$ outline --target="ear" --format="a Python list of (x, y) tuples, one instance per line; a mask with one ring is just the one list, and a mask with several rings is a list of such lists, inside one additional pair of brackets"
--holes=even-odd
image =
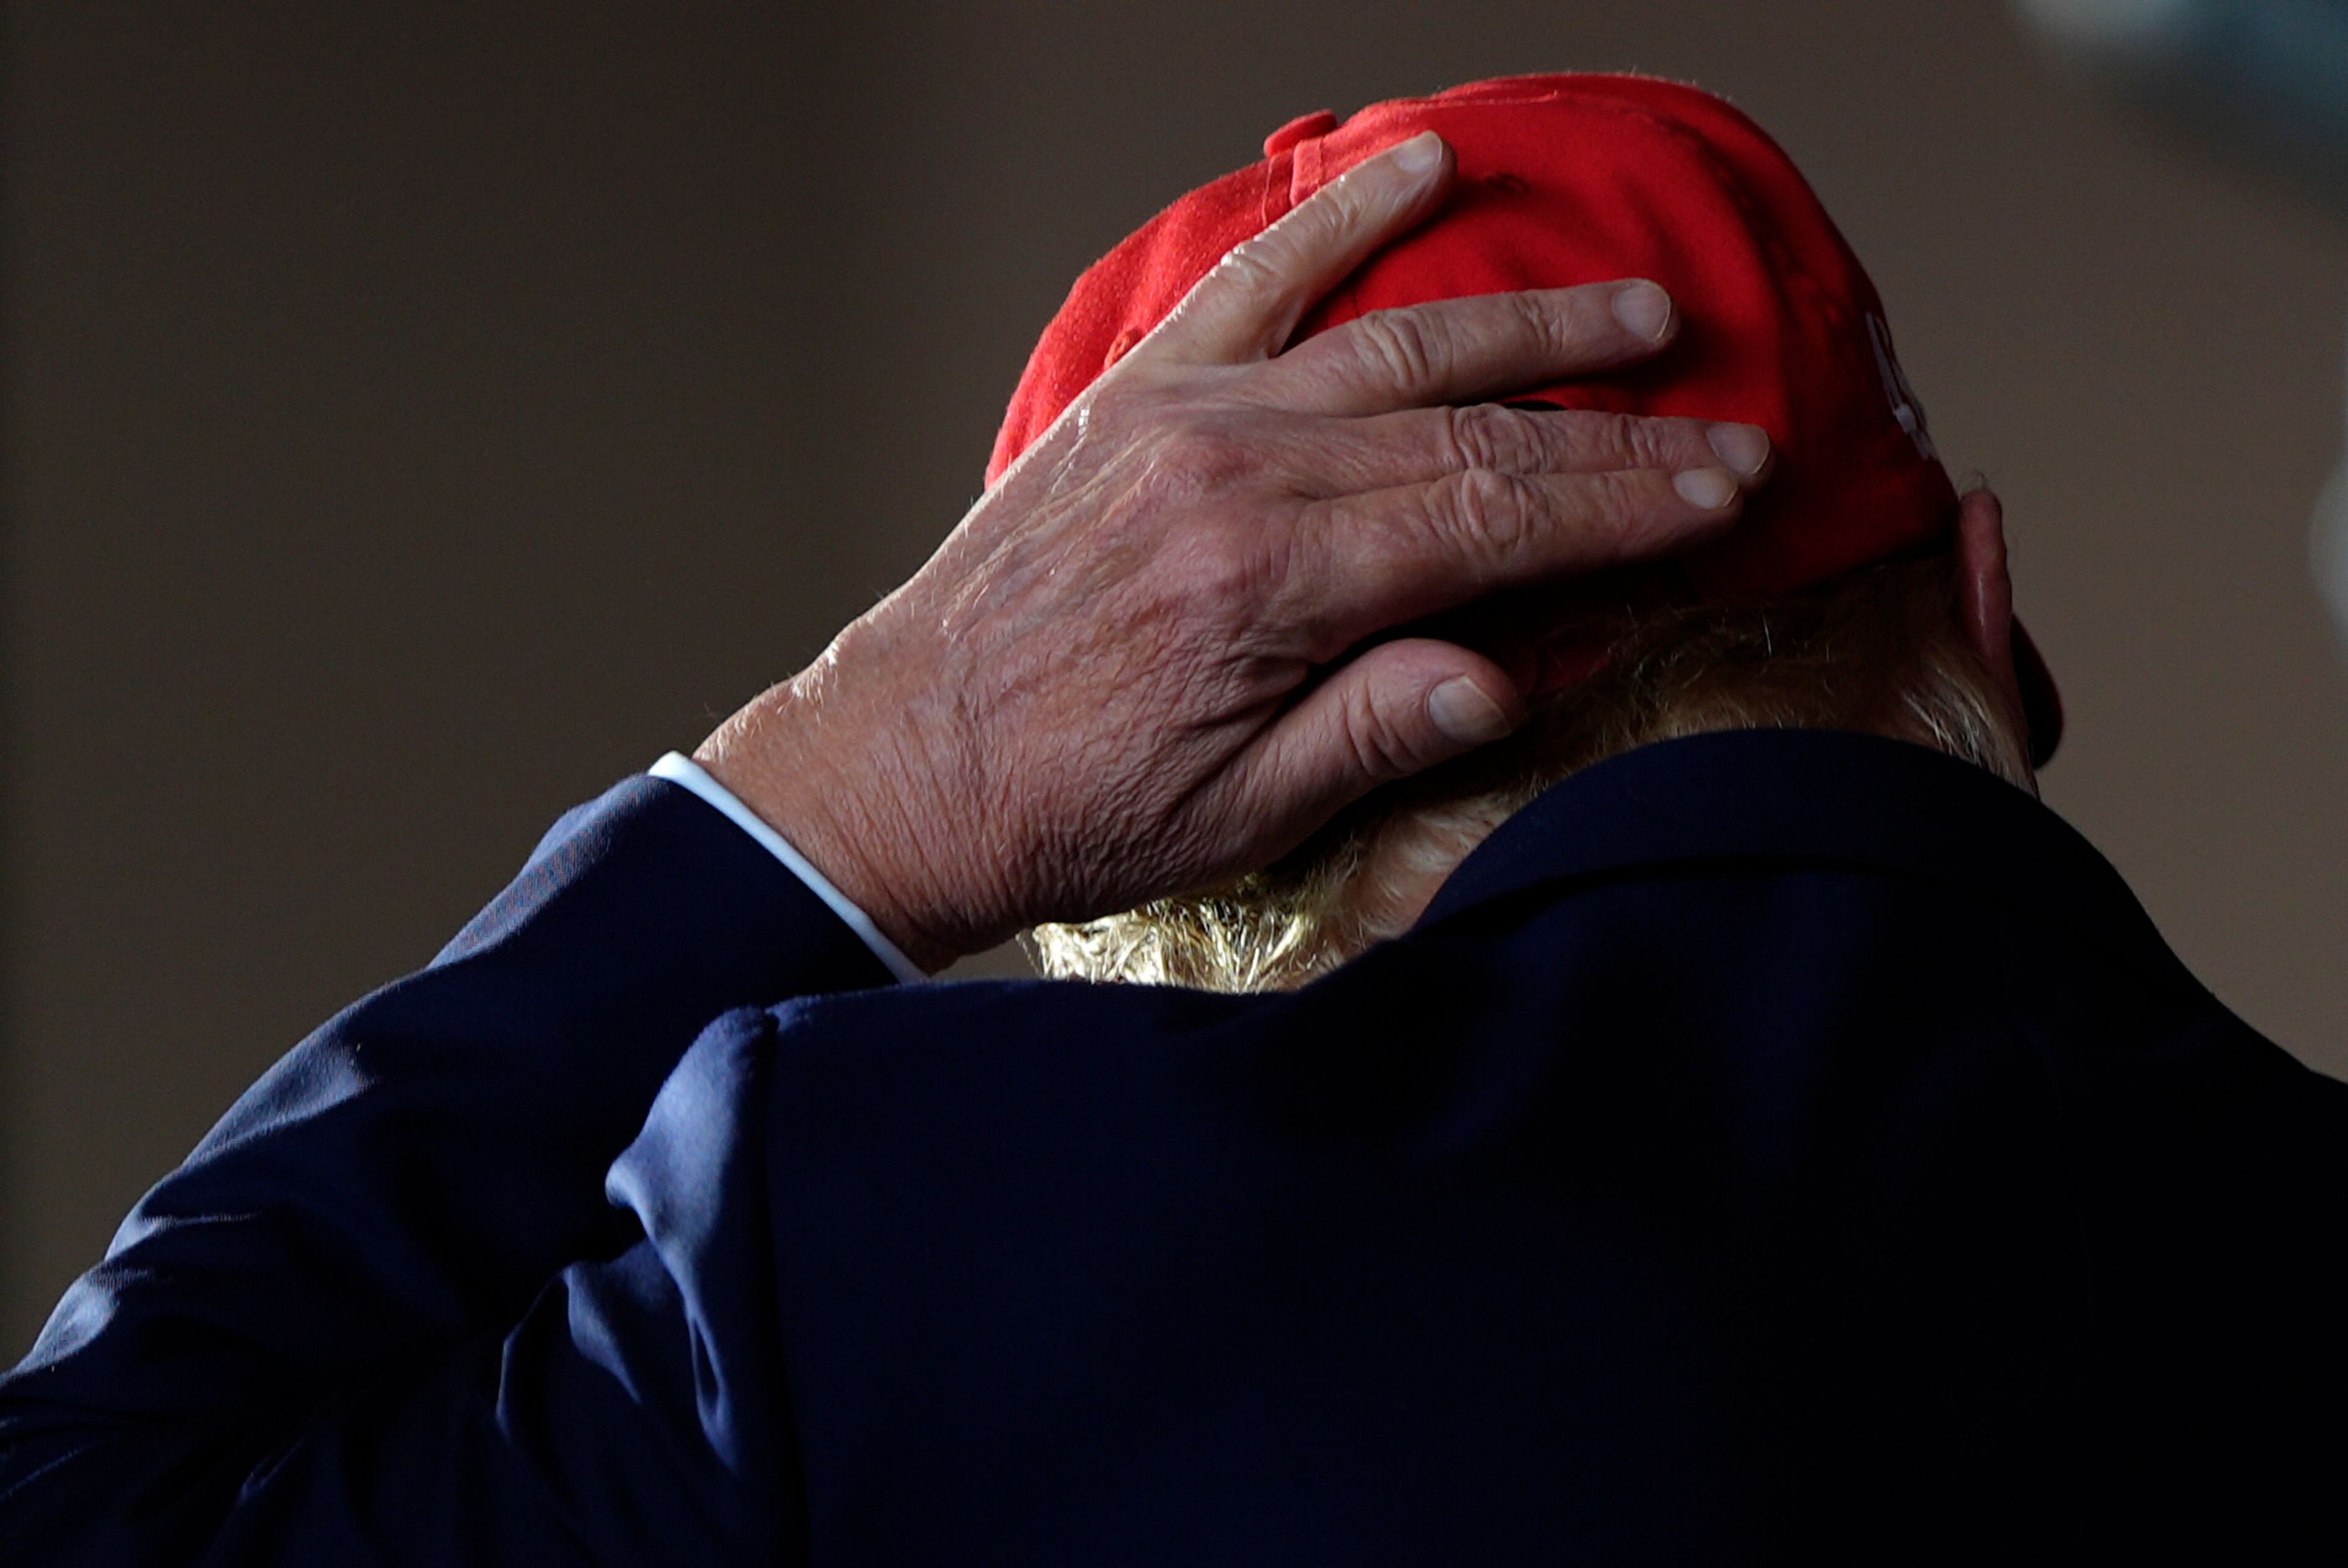
[(1959, 610), (1965, 636), (2005, 699), (2018, 734), (2026, 734), (2024, 704), (2015, 667), (2012, 583), (2008, 569), (2002, 503), (1985, 486), (1962, 497), (1958, 525)]

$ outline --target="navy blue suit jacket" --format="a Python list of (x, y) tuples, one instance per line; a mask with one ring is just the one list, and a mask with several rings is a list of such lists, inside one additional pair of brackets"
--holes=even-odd
[(316, 1563), (1362, 1564), (2328, 1558), (2348, 1539), (2342, 1426), (2348, 1389), (2348, 1088), (2308, 1071), (2231, 1017), (2178, 965), (2113, 870), (2048, 810), (1981, 771), (1912, 746), (1848, 734), (1778, 733), (1706, 736), (1634, 752), (1554, 789), (1477, 850), (1415, 930), (1298, 993), (1256, 997), (1037, 982), (893, 988), (853, 935), (738, 830), (675, 785), (637, 779), (564, 820), (511, 887), (429, 968), (356, 1004), (283, 1060), (138, 1209), (0, 1391), (0, 1562)]

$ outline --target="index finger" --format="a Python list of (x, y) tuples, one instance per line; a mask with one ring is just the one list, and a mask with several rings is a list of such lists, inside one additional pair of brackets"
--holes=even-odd
[(1284, 407), (1338, 415), (1361, 415), (1435, 405), (1471, 402), (1612, 369), (1652, 355), (1677, 332), (1677, 314), (1667, 293), (1653, 282), (1636, 280), (1463, 297), (1376, 312), (1344, 323), (1280, 355), (1255, 376), (1253, 395)]
[(1221, 258), (1129, 358), (1159, 357), (1179, 363), (1236, 364), (1265, 360), (1282, 349), (1307, 311), (1380, 248), (1434, 211), (1448, 184), (1453, 161), (1447, 145), (1430, 130), (1356, 166)]

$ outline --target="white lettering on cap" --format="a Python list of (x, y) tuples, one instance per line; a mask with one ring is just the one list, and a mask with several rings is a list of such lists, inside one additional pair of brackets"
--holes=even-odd
[(1938, 461), (1939, 455), (1928, 430), (1923, 409), (1897, 357), (1887, 323), (1879, 315), (1869, 312), (1866, 321), (1884, 388), (1894, 418), (1925, 459)]

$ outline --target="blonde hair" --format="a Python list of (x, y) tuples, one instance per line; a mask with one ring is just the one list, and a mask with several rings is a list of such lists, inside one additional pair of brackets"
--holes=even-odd
[(1540, 704), (1509, 739), (1366, 798), (1275, 865), (1220, 887), (1086, 922), (1036, 927), (1025, 940), (1039, 969), (1055, 977), (1251, 991), (1296, 987), (1406, 928), (1418, 912), (1403, 890), (1447, 873), (1506, 818), (1570, 774), (1640, 745), (1715, 730), (1786, 727), (1865, 731), (1938, 747), (2035, 793), (2025, 744), (1995, 682), (1961, 631), (1954, 555), (1875, 566), (1802, 594), (1761, 602), (1686, 608), (1627, 622), (1602, 671)]

